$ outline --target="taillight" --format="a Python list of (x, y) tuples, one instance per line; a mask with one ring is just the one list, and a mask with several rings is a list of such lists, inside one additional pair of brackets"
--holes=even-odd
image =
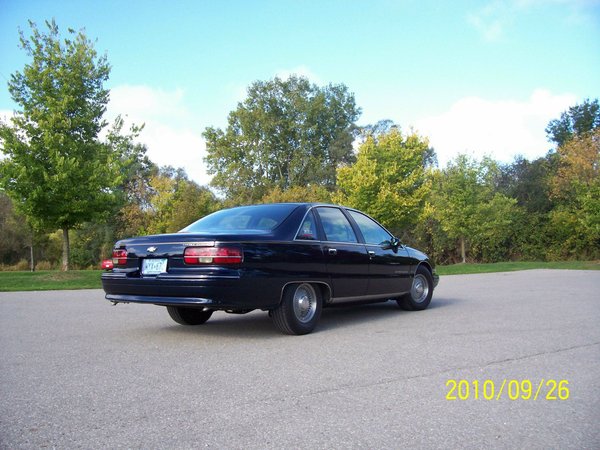
[(187, 247), (184, 252), (184, 262), (190, 265), (213, 264), (221, 265), (226, 264), (238, 264), (242, 262), (243, 256), (242, 249), (235, 247)]
[(102, 269), (107, 270), (111, 270), (114, 268), (114, 264), (112, 259), (106, 259), (102, 261), (101, 265)]
[(126, 265), (127, 261), (127, 251), (124, 249), (114, 249), (113, 252), (112, 257), (113, 255), (112, 261), (114, 265), (122, 265), (120, 266)]

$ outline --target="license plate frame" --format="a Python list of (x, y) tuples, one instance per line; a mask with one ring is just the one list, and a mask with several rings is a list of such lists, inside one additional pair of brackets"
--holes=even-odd
[(141, 272), (142, 276), (156, 276), (162, 273), (166, 273), (168, 260), (167, 258), (146, 258), (142, 260), (142, 267)]

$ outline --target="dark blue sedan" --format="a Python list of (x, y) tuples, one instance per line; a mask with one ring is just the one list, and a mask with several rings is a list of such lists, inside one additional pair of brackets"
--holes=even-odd
[(370, 216), (354, 209), (331, 205), (308, 203), (285, 203), (245, 206), (218, 211), (199, 220), (177, 233), (139, 237), (118, 241), (113, 251), (113, 268), (101, 275), (107, 299), (114, 303), (145, 303), (166, 306), (172, 319), (183, 325), (198, 325), (207, 321), (215, 310), (244, 314), (256, 309), (266, 310), (282, 333), (305, 334), (314, 330), (323, 308), (334, 305), (395, 300), (401, 308), (408, 310), (422, 310), (428, 307), (439, 278), (432, 263), (425, 254), (403, 244)]

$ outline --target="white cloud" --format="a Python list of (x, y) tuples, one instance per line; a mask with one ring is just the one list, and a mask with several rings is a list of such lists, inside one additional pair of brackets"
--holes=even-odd
[(508, 6), (499, 2), (492, 2), (476, 12), (467, 15), (467, 20), (483, 37), (487, 41), (499, 41), (503, 36), (504, 30), (508, 19), (506, 13)]
[(185, 93), (181, 90), (167, 91), (144, 86), (135, 86), (123, 85), (111, 89), (111, 96), (108, 108), (108, 117), (113, 118), (120, 113), (128, 123), (146, 124), (138, 139), (148, 147), (148, 158), (160, 166), (167, 165), (184, 168), (190, 178), (201, 184), (207, 184), (211, 179), (206, 173), (203, 161), (206, 149), (205, 142), (201, 135), (201, 126), (188, 108), (184, 105)]
[(496, 0), (486, 5), (475, 12), (472, 12), (467, 15), (467, 22), (475, 28), (482, 36), (486, 41), (493, 42), (503, 39), (505, 29), (510, 22), (515, 8), (510, 2), (505, 2)]
[(415, 121), (415, 127), (421, 135), (428, 137), (438, 156), (440, 168), (460, 153), (467, 153), (479, 158), (487, 154), (500, 162), (511, 162), (516, 155), (522, 155), (531, 160), (544, 155), (552, 147), (546, 137), (545, 129), (549, 121), (560, 116), (561, 112), (576, 103), (576, 96), (569, 94), (555, 95), (545, 90), (539, 89), (534, 91), (526, 101), (508, 100), (496, 101), (473, 97), (466, 97), (455, 102), (448, 111), (436, 116), (428, 117)]
[(10, 118), (13, 117), (13, 111), (9, 110), (0, 110), (0, 121), (1, 119), (4, 123), (8, 123), (10, 122)]
[(514, 22), (523, 14), (536, 14), (535, 10), (546, 9), (553, 7), (560, 8), (565, 21), (571, 25), (590, 24), (596, 23), (597, 19), (594, 8), (600, 5), (600, 0), (492, 0), (478, 9), (467, 14), (466, 21), (480, 33), (484, 40), (494, 42), (504, 39)]

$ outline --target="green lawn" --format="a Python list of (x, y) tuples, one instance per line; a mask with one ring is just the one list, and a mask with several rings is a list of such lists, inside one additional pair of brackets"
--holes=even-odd
[(474, 274), (479, 273), (503, 272), (536, 269), (555, 269), (578, 270), (600, 270), (600, 261), (567, 261), (563, 262), (506, 262), (482, 264), (458, 264), (443, 266), (437, 266), (436, 268), (439, 275)]
[(53, 271), (41, 271), (31, 272), (27, 271), (13, 272), (9, 271), (5, 272), (0, 272), (0, 291), (21, 291), (44, 290), (96, 289), (101, 289), (101, 284), (100, 277), (102, 272), (99, 270), (75, 270), (67, 272)]
[[(54, 271), (20, 272), (0, 272), (0, 291), (62, 290), (75, 289), (101, 289), (100, 270), (74, 270), (67, 272)], [(570, 261), (568, 262), (511, 262), (484, 264), (458, 264), (446, 266), (437, 266), (437, 272), (442, 276), (449, 275), (500, 272), (535, 269), (560, 269), (583, 270), (600, 270), (600, 261), (587, 262), (583, 261)]]

